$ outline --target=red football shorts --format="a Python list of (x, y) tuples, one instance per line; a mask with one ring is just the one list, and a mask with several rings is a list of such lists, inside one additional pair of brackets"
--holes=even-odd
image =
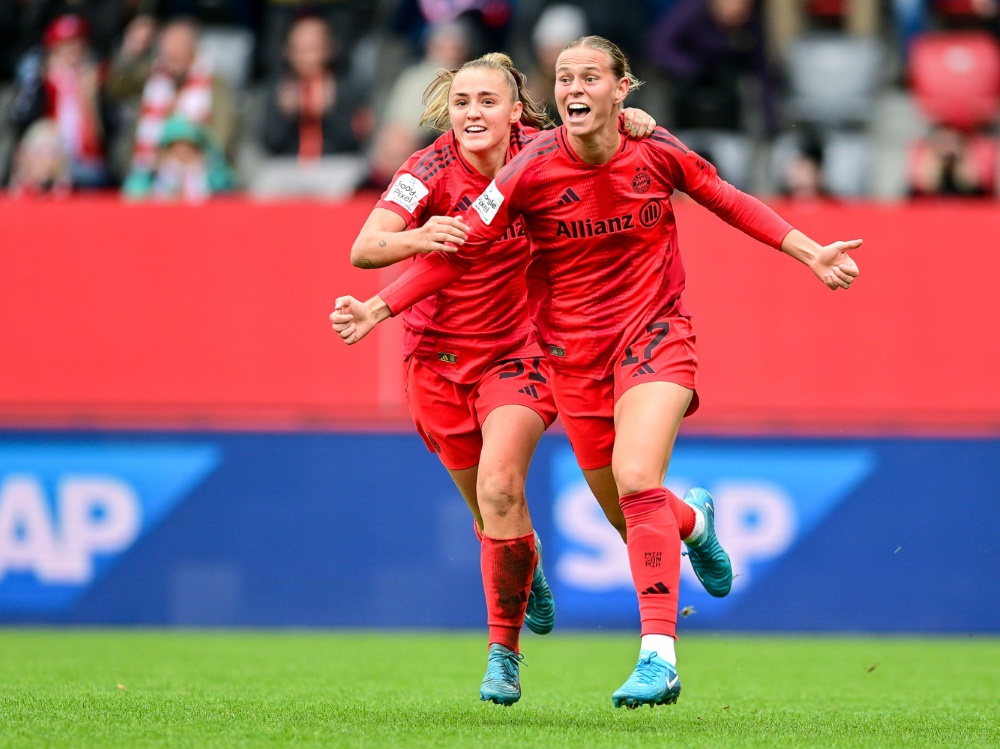
[(498, 407), (508, 405), (522, 405), (536, 412), (548, 428), (557, 416), (552, 390), (551, 370), (545, 357), (505, 360), (490, 368), (479, 381), (469, 385), (453, 383), (420, 363), (416, 357), (411, 357), (406, 366), (406, 401), (415, 426), (430, 451), (438, 453), (441, 461), (450, 470), (462, 470), (479, 464), (482, 445), (482, 425), (489, 414)]
[(686, 416), (695, 412), (700, 404), (696, 390), (698, 361), (695, 349), (695, 336), (689, 318), (669, 317), (651, 323), (645, 332), (623, 351), (616, 362), (612, 373), (600, 381), (553, 372), (556, 405), (579, 465), (584, 470), (600, 469), (611, 464), (614, 441), (614, 406), (623, 393), (635, 385), (656, 381), (672, 382), (695, 391)]

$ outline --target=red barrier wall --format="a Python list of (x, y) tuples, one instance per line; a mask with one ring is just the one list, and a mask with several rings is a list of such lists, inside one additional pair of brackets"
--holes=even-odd
[[(389, 271), (364, 272), (349, 267), (348, 250), (373, 201), (370, 197), (343, 204), (256, 204), (233, 200), (204, 206), (124, 205), (114, 199), (82, 199), (58, 203), (0, 202), (0, 418), (6, 425), (48, 425), (322, 427), (345, 423), (382, 429), (406, 424), (399, 385), (398, 322), (356, 347), (344, 347), (330, 331), (327, 316), (340, 292), (365, 297), (381, 286)], [(1000, 295), (994, 284), (1000, 273), (1000, 211), (995, 205), (837, 206), (808, 209), (778, 205), (783, 215), (817, 239), (864, 237), (866, 245), (856, 253), (863, 274), (851, 292), (828, 292), (804, 267), (749, 239), (694, 204), (677, 205), (682, 250), (688, 274), (687, 302), (694, 312), (702, 369), (702, 408), (686, 429), (708, 431), (871, 431), (1000, 432)]]

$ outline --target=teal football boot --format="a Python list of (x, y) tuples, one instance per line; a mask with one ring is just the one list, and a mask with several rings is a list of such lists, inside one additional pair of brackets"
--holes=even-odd
[(634, 671), (626, 681), (613, 695), (613, 703), (616, 708), (623, 706), (633, 709), (645, 704), (649, 706), (675, 704), (681, 691), (681, 684), (675, 667), (659, 656), (655, 651), (651, 652), (642, 650)]
[(519, 676), (519, 665), (523, 660), (523, 656), (498, 643), (490, 645), (488, 665), (480, 690), (480, 699), (502, 705), (509, 706), (518, 701), (521, 695)]
[(732, 565), (729, 556), (720, 544), (715, 531), (715, 515), (713, 498), (709, 492), (701, 488), (693, 488), (685, 496), (682, 500), (705, 518), (705, 527), (698, 540), (694, 542), (685, 541), (688, 556), (695, 573), (707, 592), (714, 597), (725, 597), (731, 590), (733, 579)]
[(542, 563), (542, 543), (536, 531), (535, 538), (538, 560), (534, 572), (525, 615), (525, 624), (531, 632), (541, 635), (548, 634), (554, 628), (555, 608), (553, 596), (550, 587), (545, 578)]

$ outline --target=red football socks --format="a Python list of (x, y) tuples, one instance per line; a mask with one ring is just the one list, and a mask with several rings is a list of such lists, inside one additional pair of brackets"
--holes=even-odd
[(670, 500), (671, 495), (665, 488), (658, 488), (621, 496), (620, 503), (626, 520), (628, 540), (627, 547), (631, 571), (638, 597), (643, 634), (662, 634), (675, 636), (677, 615), (681, 544), (677, 521)]
[(519, 538), (509, 539), (494, 539), (483, 535), (481, 547), (481, 567), (487, 607), (489, 631), (489, 644), (498, 643), (518, 653), (520, 631), (523, 624), (537, 557), (534, 532)]
[(679, 532), (679, 536), (681, 540), (687, 539), (693, 533), (696, 523), (696, 514), (694, 509), (685, 503), (668, 489), (663, 489), (666, 493), (668, 501), (675, 517)]

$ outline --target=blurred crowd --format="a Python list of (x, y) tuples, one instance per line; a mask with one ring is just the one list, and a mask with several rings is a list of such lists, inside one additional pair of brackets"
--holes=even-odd
[(621, 46), (646, 85), (628, 104), (644, 109), (718, 166), (721, 175), (743, 189), (812, 201), (953, 195), (995, 198), (998, 193), (1000, 86), (1000, 0), (636, 0), (632, 2), (511, 0), (0, 0), (0, 182), (9, 196), (55, 198), (87, 191), (120, 191), (127, 199), (200, 201), (233, 191), (261, 197), (306, 196), (337, 200), (363, 189), (382, 189), (405, 159), (436, 136), (419, 127), (423, 91), (440, 68), (452, 68), (487, 51), (506, 50), (527, 75), (533, 96), (551, 106), (554, 60), (566, 43), (584, 34), (604, 35)]

